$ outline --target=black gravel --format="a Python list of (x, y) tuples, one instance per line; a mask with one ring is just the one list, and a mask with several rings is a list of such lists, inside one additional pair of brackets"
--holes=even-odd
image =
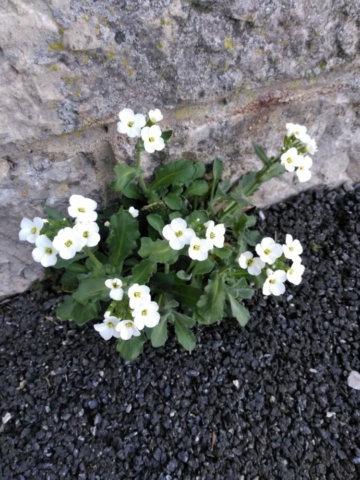
[(1, 418), (12, 416), (4, 425), (0, 420), (0, 480), (50, 480), (67, 479), (90, 480), (146, 479), (167, 480), (250, 480), (254, 479), (317, 480), (360, 479), (360, 392), (347, 387), (347, 378), (351, 370), (360, 371), (358, 310), (359, 306), (360, 212), (360, 190), (347, 193), (341, 189), (333, 192), (309, 192), (265, 211), (266, 219), (259, 222), (263, 233), (278, 236), (282, 242), (286, 233), (291, 233), (305, 246), (304, 263), (308, 269), (300, 287), (288, 288), (282, 300), (266, 299), (259, 293), (249, 304), (253, 319), (242, 331), (233, 320), (226, 320), (221, 325), (197, 329), (198, 346), (191, 355), (176, 344), (173, 336), (165, 348), (154, 350), (149, 345), (141, 357), (132, 363), (124, 362), (114, 349), (114, 341), (105, 343), (89, 324), (81, 328), (72, 323), (60, 323), (53, 314), (58, 298), (52, 291), (33, 290), (0, 305), (0, 398)]

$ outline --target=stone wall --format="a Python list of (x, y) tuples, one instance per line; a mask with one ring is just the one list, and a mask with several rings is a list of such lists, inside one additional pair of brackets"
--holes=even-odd
[(45, 203), (64, 209), (72, 192), (88, 195), (104, 205), (109, 195), (108, 184), (115, 162), (132, 162), (132, 147), (126, 138), (116, 133), (117, 112), (126, 106), (145, 114), (149, 108), (159, 107), (166, 115), (162, 126), (176, 130), (167, 150), (145, 159), (148, 173), (157, 164), (181, 157), (199, 159), (207, 163), (217, 156), (224, 159), (228, 176), (233, 176), (258, 165), (251, 148), (251, 140), (261, 142), (272, 154), (281, 141), (286, 121), (307, 124), (320, 149), (314, 159), (314, 175), (310, 183), (298, 184), (291, 173), (269, 183), (255, 200), (260, 205), (280, 200), (305, 188), (360, 181), (359, 86), (359, 6), (357, 0), (93, 0), (2, 0), (0, 6), (0, 272), (0, 298), (22, 291), (42, 275), (42, 268), (31, 260), (31, 245), (18, 242), (19, 224), (23, 216), (42, 216)]

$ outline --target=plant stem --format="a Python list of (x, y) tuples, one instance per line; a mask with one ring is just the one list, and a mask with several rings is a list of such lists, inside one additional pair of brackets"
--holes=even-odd
[[(136, 144), (136, 162), (137, 168), (140, 168), (141, 152), (141, 150), (139, 140), (138, 140)], [(140, 186), (143, 191), (144, 195), (145, 194), (147, 193), (147, 189), (141, 173), (138, 180)]]
[(85, 247), (84, 245), (83, 250), (85, 252), (95, 265), (96, 269), (100, 268), (103, 266), (102, 264), (95, 256), (86, 245)]
[(167, 274), (169, 273), (169, 264), (165, 263), (164, 269), (164, 273)]

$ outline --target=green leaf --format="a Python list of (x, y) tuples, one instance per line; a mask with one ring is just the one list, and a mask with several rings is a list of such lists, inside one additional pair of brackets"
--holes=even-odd
[(183, 190), (183, 186), (179, 185), (173, 185), (171, 189), (171, 193), (176, 194), (174, 195), (179, 195), (181, 194)]
[(148, 188), (149, 191), (157, 189), (162, 186), (167, 186), (175, 184), (187, 184), (193, 178), (195, 171), (195, 167), (189, 162), (185, 160), (179, 160), (171, 163), (167, 165), (159, 167), (156, 171), (156, 179)]
[(256, 217), (251, 215), (252, 216), (249, 216), (244, 213), (242, 214), (241, 214), (239, 218), (235, 220), (234, 225), (234, 232), (236, 236), (237, 236), (247, 228), (254, 226), (256, 223)]
[(100, 307), (97, 302), (89, 302), (86, 306), (76, 302), (72, 311), (73, 319), (77, 325), (82, 325), (93, 319), (97, 318)]
[(205, 293), (202, 295), (197, 303), (200, 315), (203, 317), (207, 324), (211, 324), (222, 320), (223, 313), (224, 309), (225, 299), (225, 286), (222, 278), (217, 272), (213, 278), (214, 279), (209, 280), (208, 284), (205, 288)]
[(255, 230), (253, 231), (246, 230), (243, 234), (243, 240), (246, 241), (247, 244), (251, 246), (256, 246), (261, 240), (261, 236), (258, 231)]
[(46, 206), (45, 207), (45, 211), (47, 215), (50, 220), (59, 221), (63, 220), (64, 219), (64, 215), (63, 213), (48, 205)]
[(161, 216), (157, 214), (151, 214), (146, 217), (148, 222), (158, 233), (162, 234), (162, 231), (164, 227), (164, 222)]
[(167, 321), (165, 318), (165, 321), (160, 320), (160, 323), (151, 330), (151, 336), (150, 336), (152, 347), (157, 348), (162, 346), (166, 343), (168, 336), (167, 325)]
[(191, 280), (192, 276), (192, 274), (188, 274), (183, 270), (181, 270), (177, 272), (176, 275), (180, 280), (187, 281)]
[(228, 300), (229, 298), (232, 314), (237, 320), (241, 326), (245, 326), (248, 322), (250, 317), (249, 311), (241, 304), (234, 298), (229, 294), (228, 295)]
[(71, 295), (68, 295), (64, 297), (64, 301), (58, 305), (56, 312), (56, 316), (61, 320), (65, 321), (74, 319), (73, 318), (72, 311), (74, 307), (75, 303)]
[(191, 214), (184, 218), (188, 225), (192, 224), (197, 225), (201, 223), (205, 223), (209, 220), (207, 212), (203, 210), (196, 210), (191, 213)]
[(202, 162), (198, 162), (194, 164), (195, 170), (194, 177), (193, 175), (193, 180), (195, 180), (204, 176), (206, 169), (205, 164), (202, 163)]
[(129, 281), (133, 284), (137, 283), (141, 285), (147, 284), (153, 273), (155, 269), (155, 262), (151, 260), (142, 260), (134, 267), (132, 271), (132, 275)]
[(193, 269), (192, 272), (193, 275), (198, 274), (202, 275), (208, 273), (212, 271), (215, 265), (215, 261), (213, 259), (209, 258), (205, 260), (197, 263)]
[(168, 208), (169, 208), (172, 210), (180, 210), (182, 206), (182, 201), (180, 197), (179, 196), (172, 193), (170, 193), (166, 196), (164, 197), (164, 201)]
[(67, 267), (75, 262), (84, 258), (87, 257), (87, 254), (83, 253), (76, 253), (76, 254), (73, 258), (66, 260), (59, 257), (58, 258), (56, 263), (53, 267), (53, 268), (58, 269), (63, 268), (67, 268)]
[(141, 175), (142, 171), (140, 168), (134, 167), (129, 166), (125, 164), (119, 164), (114, 167), (116, 177), (114, 182), (112, 182), (112, 186), (115, 191), (121, 191), (125, 189), (130, 183), (133, 180)]
[(137, 186), (133, 183), (129, 183), (122, 191), (122, 195), (128, 198), (139, 200), (137, 199), (142, 199), (142, 195), (140, 191), (138, 190)]
[(221, 159), (217, 158), (216, 158), (213, 163), (213, 182), (215, 185), (215, 187), (220, 180), (223, 172), (223, 163)]
[(175, 278), (175, 282), (171, 288), (170, 293), (181, 303), (179, 304), (184, 304), (191, 307), (195, 307), (201, 295), (202, 291), (198, 288), (191, 286), (184, 285), (184, 283), (176, 280)]
[(175, 328), (175, 332), (179, 342), (183, 347), (184, 349), (188, 351), (192, 351), (194, 348), (196, 344), (196, 338), (194, 334), (186, 327), (175, 317), (174, 324)]
[(166, 130), (168, 131), (163, 131), (161, 136), (164, 140), (166, 144), (167, 143), (171, 137), (173, 133), (173, 131), (171, 130)]
[(234, 297), (244, 299), (251, 299), (254, 294), (254, 289), (250, 287), (249, 286), (245, 278), (243, 277), (242, 277), (233, 285), (229, 288), (233, 294)]
[(209, 189), (208, 183), (205, 181), (195, 181), (185, 190), (184, 195), (189, 197), (192, 196), (201, 196), (207, 193)]
[(110, 218), (112, 229), (107, 241), (110, 248), (110, 255), (109, 260), (111, 264), (120, 270), (122, 267), (123, 260), (128, 256), (137, 245), (136, 241), (140, 235), (138, 222), (128, 211), (121, 211)]
[(224, 247), (222, 248), (216, 248), (216, 246), (213, 250), (213, 253), (217, 256), (222, 259), (228, 259), (231, 255), (233, 253), (231, 248)]
[(270, 162), (270, 160), (267, 156), (265, 152), (262, 147), (254, 142), (252, 142), (252, 144), (256, 154), (261, 161), (262, 161), (265, 166), (268, 166)]
[(109, 294), (110, 290), (105, 286), (106, 277), (101, 277), (97, 278), (88, 278), (82, 281), (79, 286), (75, 293), (73, 294), (73, 298), (82, 305), (86, 305), (89, 301), (93, 299), (100, 300), (105, 300), (109, 299)]
[(196, 321), (192, 318), (179, 312), (175, 311), (174, 310), (173, 314), (176, 320), (177, 320), (186, 327), (189, 328), (193, 327), (195, 325)]
[(64, 273), (61, 278), (60, 282), (63, 290), (68, 292), (76, 290), (79, 284), (79, 281), (76, 275), (72, 273), (68, 272), (64, 272)]
[(262, 184), (270, 180), (271, 179), (279, 176), (286, 172), (286, 170), (284, 166), (279, 163), (274, 163), (265, 174), (262, 174), (260, 179), (261, 183)]
[(74, 263), (65, 267), (65, 270), (70, 273), (77, 274), (88, 273), (89, 270), (88, 270), (86, 266), (81, 264)]
[(143, 258), (149, 258), (149, 259), (159, 263), (168, 263), (170, 264), (175, 262), (179, 256), (179, 252), (172, 249), (171, 248), (168, 241), (159, 239), (154, 242), (149, 237), (142, 237), (141, 240), (141, 247), (138, 253)]
[(143, 350), (143, 346), (146, 340), (143, 333), (138, 337), (132, 337), (128, 340), (118, 339), (116, 349), (121, 355), (125, 360), (131, 361), (137, 358), (141, 354)]

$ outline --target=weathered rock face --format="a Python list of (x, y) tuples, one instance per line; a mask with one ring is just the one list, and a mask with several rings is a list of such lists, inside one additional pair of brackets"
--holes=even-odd
[(359, 13), (357, 0), (292, 1), (288, 0), (109, 0), (105, 2), (81, 0), (3, 0), (0, 5), (0, 200), (0, 298), (22, 291), (41, 275), (42, 269), (31, 260), (31, 246), (17, 242), (20, 218), (42, 215), (45, 203), (65, 208), (71, 193), (80, 193), (92, 197), (104, 205), (109, 195), (108, 186), (114, 163), (133, 160), (131, 142), (116, 133), (117, 112), (126, 106), (145, 114), (149, 108), (159, 107), (166, 115), (162, 126), (174, 129), (175, 135), (166, 151), (148, 158), (146, 164), (148, 172), (160, 162), (165, 162), (181, 157), (195, 158), (208, 162), (218, 155), (226, 161), (227, 174), (232, 177), (258, 165), (251, 148), (251, 140), (261, 143), (273, 154), (283, 139), (285, 122), (305, 123), (318, 143), (319, 150), (314, 159), (314, 175), (310, 183), (298, 184), (291, 173), (269, 183), (255, 200), (261, 205), (280, 200), (310, 186), (335, 185), (347, 181), (360, 181), (359, 84)]

